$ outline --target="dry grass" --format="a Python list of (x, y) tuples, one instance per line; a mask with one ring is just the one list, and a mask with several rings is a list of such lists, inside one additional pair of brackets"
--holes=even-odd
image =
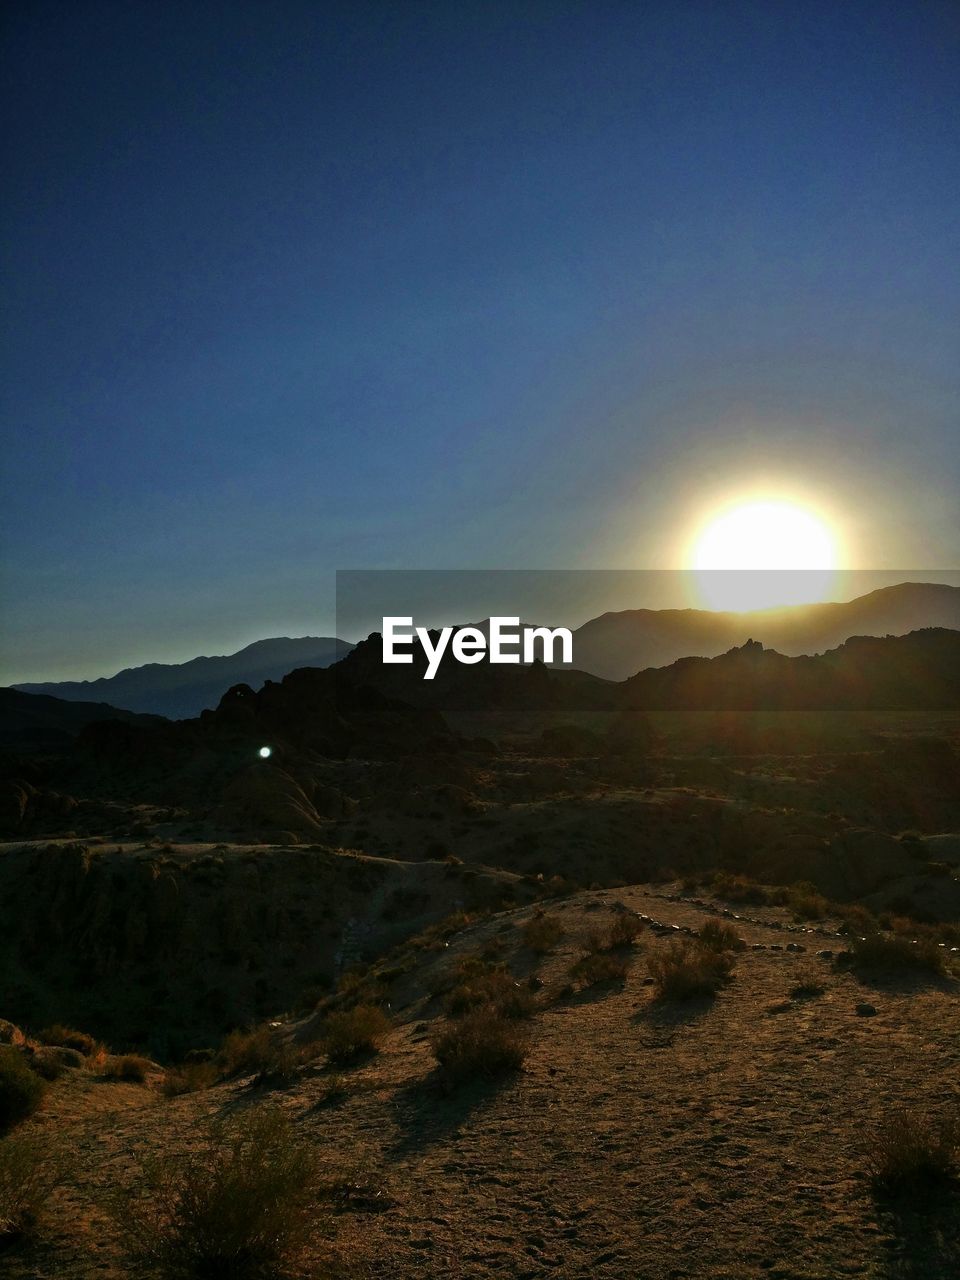
[(380, 1042), (390, 1028), (390, 1022), (383, 1010), (377, 1005), (358, 1005), (351, 1009), (329, 1013), (325, 1023), (322, 1037), (323, 1047), (332, 1063), (348, 1063), (366, 1054), (376, 1052)]
[(701, 945), (709, 950), (717, 952), (730, 951), (740, 951), (745, 949), (745, 943), (733, 926), (712, 920), (705, 923), (699, 931), (698, 938)]
[(168, 1069), (165, 1073), (162, 1084), (162, 1091), (169, 1098), (211, 1087), (217, 1081), (219, 1074), (216, 1064), (210, 1060), (206, 1062), (188, 1062)]
[(0, 1046), (0, 1133), (4, 1133), (34, 1112), (39, 1105), (45, 1090), (45, 1083), (28, 1065), (24, 1057), (18, 1049), (8, 1046)]
[(635, 914), (628, 912), (622, 912), (617, 918), (610, 929), (606, 945), (613, 950), (634, 945), (642, 929), (642, 924)]
[(33, 1236), (39, 1228), (45, 1207), (53, 1190), (64, 1174), (63, 1158), (40, 1135), (19, 1133), (0, 1140), (0, 1246)]
[(564, 935), (564, 928), (558, 918), (541, 912), (536, 912), (523, 928), (524, 944), (531, 950), (538, 954), (547, 954), (556, 946)]
[(55, 1024), (38, 1032), (36, 1038), (42, 1045), (70, 1048), (80, 1053), (87, 1057), (96, 1057), (102, 1050), (102, 1045), (87, 1033), (59, 1024)]
[(925, 937), (913, 942), (910, 938), (875, 933), (851, 941), (850, 947), (850, 966), (861, 972), (894, 975), (901, 973), (921, 973), (942, 977), (947, 971), (945, 952), (933, 941)]
[(673, 943), (664, 951), (651, 955), (649, 963), (650, 972), (655, 981), (658, 998), (665, 1000), (683, 1000), (715, 995), (730, 975), (733, 965), (733, 959), (729, 952), (713, 950), (697, 941), (686, 940)]
[[(306, 1058), (303, 1050), (268, 1026), (261, 1026), (249, 1031), (234, 1031), (226, 1037), (216, 1059), (224, 1076), (253, 1074), (258, 1084), (290, 1080)], [(194, 1072), (186, 1079), (203, 1080), (204, 1072)]]
[(213, 1124), (189, 1153), (164, 1156), (145, 1165), (139, 1186), (114, 1195), (108, 1205), (121, 1231), (135, 1274), (152, 1274), (170, 1278), (199, 1276), (237, 1280), (276, 1275), (301, 1257), (315, 1230), (321, 1177), (315, 1148), (297, 1135), (289, 1119), (273, 1108), (248, 1112), (231, 1129)]
[(135, 1054), (127, 1054), (108, 1059), (103, 1069), (103, 1074), (106, 1078), (136, 1083), (145, 1083), (149, 1071), (154, 1067), (149, 1059)]
[(601, 951), (588, 953), (577, 960), (569, 970), (569, 975), (572, 980), (583, 984), (588, 987), (609, 983), (625, 982), (628, 966), (626, 959)]
[(825, 985), (816, 971), (808, 968), (800, 973), (797, 980), (790, 990), (790, 996), (795, 999), (805, 999), (817, 997), (825, 993)]
[(530, 1039), (528, 1030), (516, 1020), (504, 1017), (494, 1008), (483, 1007), (445, 1025), (433, 1038), (433, 1051), (437, 1061), (448, 1078), (455, 1083), (477, 1078), (492, 1077), (521, 1067), (529, 1048)]
[(448, 995), (445, 1006), (448, 1016), (455, 1018), (463, 1016), (475, 1009), (485, 1006), (494, 1008), (501, 1016), (514, 1019), (530, 1018), (536, 1010), (536, 1001), (531, 991), (519, 985), (504, 968), (493, 968), (475, 972), (465, 977)]
[(898, 1194), (920, 1191), (934, 1184), (949, 1182), (957, 1173), (960, 1160), (960, 1116), (954, 1113), (935, 1121), (907, 1110), (901, 1110), (889, 1117), (864, 1151), (864, 1161), (875, 1188), (881, 1191)]

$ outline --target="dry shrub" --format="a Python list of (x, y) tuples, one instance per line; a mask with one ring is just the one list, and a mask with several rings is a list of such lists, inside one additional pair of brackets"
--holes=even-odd
[(944, 975), (947, 971), (945, 951), (929, 938), (921, 938), (915, 942), (908, 938), (900, 936), (889, 936), (877, 933), (851, 940), (849, 964), (858, 971), (893, 975), (906, 972), (916, 972), (939, 976)]
[(249, 1031), (234, 1031), (226, 1037), (216, 1058), (224, 1075), (255, 1075), (258, 1084), (290, 1079), (302, 1063), (304, 1055), (288, 1038), (277, 1035), (274, 1029), (267, 1026), (261, 1026)]
[(164, 1155), (145, 1164), (140, 1184), (132, 1190), (115, 1194), (108, 1205), (122, 1232), (131, 1261), (140, 1271), (170, 1277), (213, 1277), (236, 1280), (273, 1275), (300, 1259), (315, 1228), (322, 1181), (315, 1147), (297, 1135), (288, 1117), (273, 1108), (247, 1112), (229, 1128), (215, 1123), (202, 1133), (198, 1143), (187, 1153)]
[(707, 949), (716, 952), (744, 950), (746, 945), (733, 926), (712, 920), (705, 923), (699, 931), (698, 938), (701, 945)]
[(44, 1081), (30, 1068), (21, 1052), (10, 1046), (0, 1046), (0, 1133), (4, 1133), (34, 1112), (39, 1105), (46, 1087)]
[(641, 921), (632, 912), (622, 912), (616, 919), (610, 929), (607, 942), (607, 946), (612, 949), (616, 949), (631, 946), (635, 943), (642, 929)]
[(106, 1078), (136, 1083), (144, 1083), (150, 1070), (153, 1066), (149, 1059), (135, 1054), (126, 1054), (109, 1059), (102, 1072)]
[(736, 875), (726, 872), (718, 872), (713, 877), (711, 889), (715, 896), (731, 902), (760, 905), (766, 903), (769, 899), (765, 889), (745, 875)]
[(569, 976), (576, 982), (580, 982), (589, 987), (609, 983), (625, 982), (628, 962), (623, 958), (606, 952), (590, 952), (576, 961), (569, 970)]
[(57, 1023), (38, 1032), (35, 1038), (43, 1045), (71, 1048), (87, 1057), (95, 1057), (103, 1047), (93, 1037), (81, 1031)]
[(877, 1190), (898, 1193), (920, 1190), (932, 1184), (949, 1181), (957, 1172), (960, 1159), (960, 1118), (955, 1113), (934, 1122), (909, 1110), (901, 1110), (890, 1116), (874, 1136), (864, 1153), (865, 1165)]
[(538, 954), (546, 954), (553, 949), (564, 935), (564, 929), (558, 918), (538, 911), (527, 923), (523, 929), (524, 944), (531, 950)]
[(493, 1008), (483, 1007), (447, 1024), (435, 1036), (432, 1048), (437, 1061), (451, 1082), (459, 1082), (480, 1077), (491, 1077), (520, 1068), (528, 1052), (530, 1039), (528, 1030), (517, 1020), (504, 1017)]
[(480, 972), (466, 978), (451, 991), (446, 1000), (446, 1011), (450, 1017), (460, 1017), (477, 1008), (485, 1006), (494, 1008), (501, 1016), (514, 1019), (530, 1018), (536, 1010), (536, 1001), (531, 991), (520, 986), (506, 970), (498, 968)]
[(173, 1097), (211, 1087), (218, 1078), (218, 1069), (212, 1061), (186, 1062), (176, 1067), (169, 1068), (165, 1073), (162, 1084), (162, 1090), (166, 1096)]
[(46, 1203), (55, 1187), (64, 1175), (64, 1162), (61, 1154), (53, 1149), (44, 1138), (37, 1134), (17, 1133), (0, 1140), (0, 1247), (34, 1235), (38, 1229)]
[(389, 1019), (380, 1007), (375, 1005), (358, 1005), (351, 1009), (329, 1013), (325, 1023), (322, 1037), (323, 1047), (332, 1063), (346, 1063), (377, 1050), (379, 1043), (390, 1027)]
[(807, 968), (800, 973), (796, 982), (790, 990), (790, 996), (796, 999), (812, 998), (822, 995), (826, 988), (818, 973), (814, 970)]
[(83, 1066), (86, 1060), (83, 1055), (72, 1049), (53, 1046), (41, 1046), (34, 1051), (29, 1060), (29, 1064), (34, 1071), (48, 1081), (53, 1081), (60, 1078), (66, 1070)]
[(664, 951), (651, 955), (649, 963), (650, 972), (656, 984), (658, 997), (667, 1000), (681, 1000), (715, 995), (730, 975), (733, 965), (733, 959), (729, 952), (712, 950), (696, 941), (684, 940), (672, 944)]

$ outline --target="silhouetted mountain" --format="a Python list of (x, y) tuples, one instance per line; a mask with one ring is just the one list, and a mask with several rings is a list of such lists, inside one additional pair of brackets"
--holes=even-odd
[(960, 588), (932, 583), (904, 583), (874, 591), (848, 602), (818, 604), (742, 613), (695, 610), (659, 610), (641, 609), (607, 613), (582, 625), (574, 633), (574, 667), (613, 680), (622, 680), (646, 668), (661, 667), (687, 656), (715, 657), (755, 636), (766, 646), (788, 656), (822, 653), (857, 635), (901, 635), (929, 626), (960, 630)]
[(0, 688), (0, 745), (19, 751), (58, 750), (70, 746), (86, 727), (96, 722), (115, 721), (147, 727), (163, 724), (161, 717), (137, 714), (103, 703), (67, 701), (48, 696), (31, 694), (9, 688)]
[(153, 713), (174, 719), (189, 718), (215, 707), (226, 690), (240, 682), (258, 688), (267, 680), (278, 680), (295, 668), (328, 666), (349, 652), (352, 646), (344, 641), (329, 637), (268, 638), (251, 644), (233, 655), (196, 658), (181, 664), (152, 664), (126, 669), (111, 677), (88, 681), (24, 683), (12, 687), (23, 692), (49, 695), (71, 701), (109, 700), (111, 704), (131, 711)]
[(953, 710), (960, 707), (960, 632), (943, 629), (924, 629), (903, 636), (853, 637), (837, 648), (818, 656), (785, 656), (753, 640), (716, 658), (686, 657), (665, 668), (643, 670), (620, 686), (626, 705), (639, 709), (700, 710)]
[[(412, 664), (383, 665), (380, 634), (375, 633), (357, 645), (334, 669), (340, 685), (367, 686), (413, 705), (451, 711), (473, 710), (574, 709), (608, 710), (616, 704), (616, 685), (580, 670), (548, 667), (538, 661), (528, 666), (490, 663), (486, 656), (476, 665), (463, 665), (447, 654), (432, 681), (423, 679), (428, 664), (423, 648), (417, 643), (411, 647)], [(437, 642), (438, 632), (429, 632), (433, 643)]]

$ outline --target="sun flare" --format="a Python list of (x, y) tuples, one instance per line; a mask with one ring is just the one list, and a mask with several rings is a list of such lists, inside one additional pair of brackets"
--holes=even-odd
[(825, 598), (836, 576), (838, 561), (836, 538), (825, 520), (810, 509), (782, 500), (755, 500), (738, 503), (711, 517), (695, 537), (691, 558), (698, 598), (709, 608), (738, 611), (814, 602)]

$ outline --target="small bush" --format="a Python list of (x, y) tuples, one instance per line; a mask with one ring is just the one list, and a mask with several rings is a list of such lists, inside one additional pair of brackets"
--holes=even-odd
[(176, 1067), (169, 1068), (165, 1073), (162, 1084), (162, 1090), (167, 1097), (174, 1097), (211, 1087), (218, 1079), (218, 1071), (215, 1063), (211, 1061), (186, 1062)]
[(932, 1121), (904, 1109), (892, 1115), (874, 1136), (865, 1152), (867, 1169), (877, 1190), (898, 1193), (922, 1189), (930, 1184), (947, 1181), (957, 1173), (960, 1159), (960, 1119), (955, 1114), (938, 1121)]
[(733, 951), (742, 951), (746, 945), (735, 929), (731, 925), (712, 920), (705, 923), (699, 931), (698, 938), (701, 945), (708, 950), (716, 952)]
[(106, 1064), (103, 1073), (106, 1078), (136, 1083), (144, 1083), (148, 1073), (153, 1064), (147, 1058), (134, 1054), (129, 1054), (111, 1058)]
[(635, 943), (642, 929), (641, 921), (632, 912), (624, 912), (619, 914), (610, 929), (607, 944), (609, 948), (616, 949), (631, 946)]
[(803, 971), (794, 985), (790, 990), (791, 997), (795, 999), (804, 999), (817, 997), (823, 994), (826, 988), (816, 971), (811, 969)]
[(850, 946), (850, 966), (861, 972), (894, 975), (900, 973), (916, 972), (939, 976), (946, 974), (946, 961), (944, 950), (929, 938), (921, 938), (915, 942), (908, 938), (900, 936), (889, 936), (878, 933), (852, 940)]
[(248, 1031), (238, 1030), (230, 1033), (225, 1039), (217, 1056), (217, 1060), (223, 1072), (227, 1076), (241, 1074), (257, 1074), (269, 1066), (273, 1060), (275, 1051), (275, 1037), (269, 1027), (261, 1026)]
[(628, 967), (626, 959), (604, 952), (590, 952), (579, 959), (570, 967), (569, 976), (576, 982), (580, 982), (589, 987), (609, 983), (625, 982)]
[(73, 1049), (51, 1046), (42, 1046), (33, 1053), (29, 1060), (30, 1067), (45, 1080), (52, 1081), (60, 1078), (66, 1070), (81, 1067), (87, 1061), (82, 1055)]
[(711, 888), (715, 896), (731, 902), (761, 905), (768, 901), (768, 895), (764, 888), (742, 875), (735, 875), (725, 872), (719, 872), (714, 875)]
[(40, 1043), (46, 1045), (70, 1048), (88, 1057), (95, 1056), (101, 1047), (95, 1039), (86, 1033), (65, 1026), (61, 1024), (55, 1024), (38, 1032), (36, 1038)]
[(529, 1032), (520, 1022), (502, 1016), (494, 1009), (488, 1007), (479, 1009), (447, 1025), (434, 1037), (433, 1051), (437, 1061), (448, 1077), (455, 1082), (481, 1077), (490, 1077), (521, 1068), (529, 1048)]
[(494, 1007), (502, 1016), (515, 1019), (531, 1017), (536, 1010), (536, 1001), (530, 990), (519, 985), (505, 969), (491, 969), (466, 979), (452, 990), (446, 999), (446, 1011), (450, 1017), (460, 1017), (481, 1006)]
[(338, 1063), (350, 1062), (367, 1053), (376, 1052), (380, 1041), (389, 1029), (390, 1023), (382, 1009), (374, 1005), (358, 1005), (351, 1009), (333, 1012), (328, 1015), (322, 1036), (323, 1046), (331, 1062)]
[(685, 940), (673, 943), (664, 951), (650, 956), (649, 968), (656, 985), (659, 998), (669, 1000), (682, 1000), (715, 995), (728, 978), (733, 966), (733, 959), (729, 952), (712, 950), (696, 942)]
[(36, 1232), (47, 1200), (63, 1173), (62, 1162), (51, 1150), (47, 1142), (37, 1135), (21, 1133), (0, 1140), (0, 1246), (31, 1236)]
[(30, 1068), (22, 1054), (12, 1046), (0, 1046), (0, 1133), (4, 1133), (34, 1112), (39, 1105), (46, 1087), (43, 1080)]
[(564, 930), (562, 924), (555, 916), (540, 913), (534, 915), (523, 928), (523, 936), (525, 945), (537, 954), (546, 954), (553, 949), (564, 935)]
[(274, 1109), (247, 1112), (231, 1130), (215, 1124), (202, 1135), (199, 1149), (175, 1156), (164, 1156), (145, 1164), (141, 1183), (134, 1193), (119, 1193), (109, 1205), (124, 1237), (132, 1262), (141, 1269), (168, 1277), (225, 1277), (235, 1280), (271, 1275), (300, 1258), (313, 1232), (321, 1181), (315, 1148), (297, 1136), (288, 1118)]

